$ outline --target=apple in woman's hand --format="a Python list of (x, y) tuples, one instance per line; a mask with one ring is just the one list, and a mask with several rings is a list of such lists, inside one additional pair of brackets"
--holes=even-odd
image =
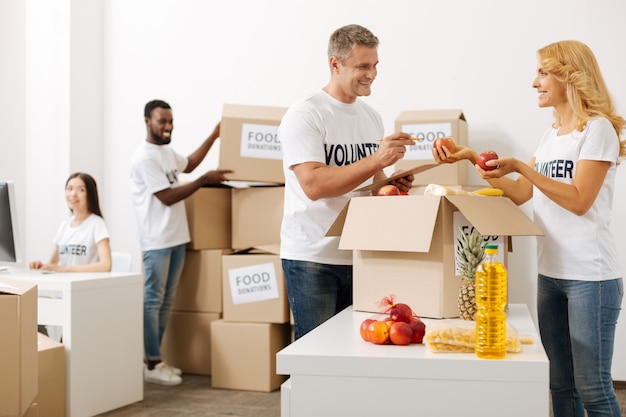
[(486, 165), (486, 162), (490, 160), (498, 159), (499, 158), (496, 152), (492, 150), (488, 150), (479, 154), (477, 159), (477, 163), (482, 169), (487, 171), (496, 169), (498, 167), (494, 166), (490, 166)]
[(456, 151), (456, 147), (455, 143), (453, 139), (449, 137), (446, 137), (442, 138), (437, 138), (433, 144), (433, 147), (438, 148), (440, 148), (444, 146), (448, 149), (449, 152), (453, 153)]

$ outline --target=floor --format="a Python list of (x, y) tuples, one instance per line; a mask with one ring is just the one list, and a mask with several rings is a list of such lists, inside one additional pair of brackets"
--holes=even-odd
[(100, 415), (108, 417), (221, 417), (280, 417), (280, 389), (270, 393), (212, 389), (210, 376), (184, 375), (182, 384), (178, 386), (168, 387), (144, 382), (144, 400)]
[[(169, 387), (146, 383), (144, 385), (144, 400), (101, 415), (103, 417), (239, 417), (280, 417), (280, 389), (270, 393), (212, 389), (210, 376), (184, 375), (181, 386)], [(626, 383), (622, 382), (616, 384), (617, 395), (622, 409), (622, 416), (626, 416)]]

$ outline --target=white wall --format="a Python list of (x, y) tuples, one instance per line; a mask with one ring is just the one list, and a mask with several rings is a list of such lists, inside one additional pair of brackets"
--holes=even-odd
[[(140, 268), (135, 222), (130, 201), (129, 170), (131, 152), (145, 137), (142, 106), (152, 98), (163, 98), (172, 104), (176, 121), (172, 145), (183, 153), (189, 153), (208, 135), (220, 117), (223, 103), (287, 106), (303, 96), (322, 87), (327, 81), (326, 49), (328, 36), (335, 28), (352, 22), (367, 26), (381, 39), (379, 73), (368, 101), (381, 112), (388, 132), (393, 132), (394, 119), (400, 111), (416, 109), (462, 108), (468, 121), (470, 145), (478, 150), (494, 148), (498, 153), (528, 160), (552, 118), (551, 110), (537, 108), (537, 95), (531, 84), (535, 71), (535, 51), (549, 42), (571, 38), (584, 41), (595, 51), (607, 82), (623, 115), (626, 107), (626, 58), (622, 45), (626, 35), (626, 3), (621, 0), (606, 0), (594, 3), (587, 0), (531, 0), (520, 2), (447, 0), (433, 1), (399, 0), (388, 2), (361, 0), (300, 2), (291, 0), (260, 2), (256, 0), (203, 1), (199, 0), (107, 0), (102, 2), (102, 101), (91, 106), (101, 105), (102, 114), (92, 122), (94, 130), (101, 128), (102, 156), (102, 178), (98, 178), (103, 208), (112, 237), (113, 249), (133, 252), (135, 270)], [(514, 238), (514, 252), (510, 258), (511, 302), (524, 302), (535, 308), (536, 257), (533, 238)], [(619, 169), (613, 222), (619, 252), (626, 253), (625, 222), (626, 196), (620, 193), (626, 182), (626, 170)], [(28, 259), (48, 257), (48, 243), (58, 222), (50, 216), (44, 220), (52, 224), (45, 231), (28, 229)], [(29, 199), (28, 223), (39, 214), (37, 208), (54, 203), (64, 209), (58, 188), (46, 187)], [(620, 322), (615, 378), (626, 381), (626, 325)], [(217, 148), (190, 178), (217, 166)], [(27, 175), (18, 163), (7, 171), (2, 163), (0, 176)], [(15, 56), (19, 55), (2, 35), (0, 46)], [(58, 132), (51, 129), (41, 142), (56, 141)], [(81, 30), (96, 41), (98, 36), (74, 23), (73, 30)], [(81, 55), (70, 49), (73, 69)], [(480, 184), (480, 178), (469, 168), (471, 183)], [(10, 145), (19, 162), (25, 155)], [(17, 78), (21, 66), (9, 64)], [(68, 172), (56, 176), (55, 181), (64, 181)], [(7, 149), (7, 138), (2, 136), (1, 149)], [(6, 106), (12, 100), (2, 97), (0, 103)], [(83, 17), (99, 22), (90, 14), (83, 13)], [(99, 55), (87, 55), (87, 59), (96, 60)], [(43, 246), (32, 242), (43, 239)], [(20, 133), (19, 122), (14, 133)], [(530, 212), (528, 203), (523, 209)]]

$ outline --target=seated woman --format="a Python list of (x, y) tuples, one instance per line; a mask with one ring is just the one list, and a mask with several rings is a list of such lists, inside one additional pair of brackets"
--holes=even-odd
[(71, 213), (70, 217), (62, 222), (53, 241), (55, 245), (49, 262), (33, 261), (28, 264), (31, 269), (48, 271), (67, 272), (106, 272), (111, 270), (111, 252), (109, 242), (109, 234), (101, 213), (96, 182), (91, 176), (85, 173), (73, 173), (67, 180), (65, 190), (66, 200)]
[[(34, 270), (64, 272), (104, 272), (111, 271), (112, 264), (108, 230), (102, 216), (100, 208), (96, 182), (91, 176), (85, 173), (73, 173), (67, 180), (65, 190), (66, 200), (71, 213), (70, 217), (62, 222), (53, 241), (55, 245), (49, 262), (33, 261), (29, 263), (29, 267)], [(57, 326), (48, 326), (38, 325), (38, 331), (56, 340), (62, 340), (61, 329)]]

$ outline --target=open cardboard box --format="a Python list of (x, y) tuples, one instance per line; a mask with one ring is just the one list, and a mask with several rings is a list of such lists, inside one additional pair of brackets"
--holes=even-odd
[[(482, 236), (521, 236), (544, 235), (522, 210), (506, 197), (466, 196), (437, 196), (409, 195), (380, 197), (372, 196), (352, 198), (327, 232), (327, 236), (340, 236), (339, 250), (353, 250), (353, 273), (354, 279), (353, 308), (360, 311), (379, 312), (378, 302), (384, 297), (394, 293), (397, 301), (410, 305), (416, 314), (423, 317), (446, 318), (458, 316), (457, 301), (461, 280), (456, 274), (455, 261), (455, 212), (460, 212)], [(403, 176), (410, 172), (416, 174), (434, 165), (417, 167), (397, 174)], [(386, 183), (388, 179), (360, 189), (365, 190), (375, 189)]]

